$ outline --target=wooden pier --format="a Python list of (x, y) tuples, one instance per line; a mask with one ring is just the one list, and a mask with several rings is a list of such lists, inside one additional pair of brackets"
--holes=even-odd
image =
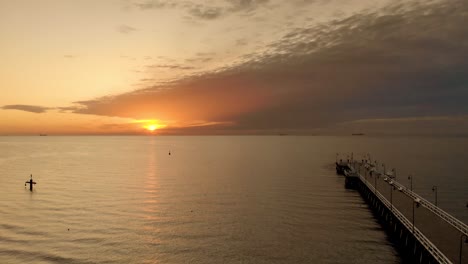
[(379, 172), (373, 164), (366, 160), (356, 161), (352, 159), (336, 161), (336, 173), (345, 176), (345, 187), (357, 190), (368, 204), (380, 222), (395, 241), (404, 258), (412, 263), (461, 263), (468, 264), (468, 229), (467, 225), (441, 209), (398, 182), (392, 173)]

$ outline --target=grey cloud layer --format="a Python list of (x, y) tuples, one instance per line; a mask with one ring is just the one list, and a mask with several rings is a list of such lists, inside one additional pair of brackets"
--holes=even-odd
[(49, 110), (54, 109), (52, 108), (39, 106), (31, 105), (6, 105), (2, 107), (1, 108), (1, 109), (6, 110), (17, 110), (35, 113), (43, 113)]
[[(242, 63), (178, 81), (165, 86), (150, 86), (142, 90), (85, 101), (76, 102), (77, 106), (67, 109), (76, 113), (137, 118), (183, 118), (233, 124), (213, 127), (212, 131), (234, 133), (269, 133), (277, 131), (313, 131), (319, 128), (356, 120), (369, 119), (369, 120), (428, 116), (455, 116), (468, 115), (468, 29), (465, 25), (468, 20), (468, 2), (460, 0), (455, 1), (409, 2), (393, 4), (375, 12), (368, 11), (331, 22), (292, 30), (279, 41), (268, 46), (266, 51), (242, 57)], [(173, 68), (185, 66), (166, 64), (158, 67)], [(177, 108), (190, 110), (183, 115), (177, 112)], [(199, 127), (196, 132), (207, 131), (210, 127)], [(141, 117), (140, 113), (154, 115)], [(444, 123), (433, 121), (435, 125)], [(425, 124), (432, 123), (426, 119)]]
[(205, 20), (213, 20), (230, 14), (239, 12), (250, 13), (262, 4), (266, 4), (269, 0), (234, 0), (212, 1), (179, 1), (157, 0), (147, 0), (143, 1), (138, 1), (133, 3), (134, 6), (142, 10), (161, 9), (183, 9), (192, 17)]
[(152, 65), (146, 66), (149, 68), (160, 68), (164, 69), (181, 70), (190, 70), (195, 68), (191, 66), (187, 66), (172, 64), (154, 64)]
[(468, 116), (440, 116), (436, 117), (405, 118), (387, 119), (371, 119), (359, 120), (348, 122), (339, 123), (329, 127), (322, 128), (315, 130), (316, 133), (325, 134), (346, 134), (364, 132), (367, 134), (406, 135), (431, 135), (466, 136), (468, 129)]
[[(124, 116), (129, 114), (117, 111), (118, 105), (140, 100), (146, 104), (153, 105), (155, 114), (161, 112), (161, 100), (170, 97), (174, 105), (188, 103), (202, 108), (207, 101), (236, 100), (240, 103), (258, 100), (264, 102), (254, 111), (230, 111), (220, 105), (214, 105), (210, 110), (218, 113), (214, 116), (201, 112), (200, 116), (218, 122), (231, 121), (237, 124), (230, 129), (238, 130), (273, 131), (277, 129), (305, 130), (356, 119), (437, 115), (455, 115), (468, 114), (468, 28), (464, 25), (467, 20), (468, 2), (459, 0), (436, 2), (429, 4), (412, 3), (391, 5), (374, 13), (362, 13), (324, 25), (296, 29), (287, 34), (282, 40), (269, 46), (266, 52), (244, 57), (244, 62), (237, 66), (219, 70), (215, 72), (183, 80), (168, 87), (149, 87), (143, 90), (97, 100), (82, 102), (81, 113)], [(197, 96), (204, 96), (206, 100), (200, 100)]]

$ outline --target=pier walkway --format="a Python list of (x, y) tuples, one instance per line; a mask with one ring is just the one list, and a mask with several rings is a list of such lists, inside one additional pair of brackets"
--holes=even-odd
[(379, 173), (374, 165), (365, 160), (359, 161), (336, 162), (337, 173), (346, 176), (346, 187), (358, 190), (376, 214), (379, 220), (391, 235), (397, 239), (402, 250), (412, 263), (468, 263), (468, 229), (467, 225), (433, 204), (398, 182), (392, 173)]

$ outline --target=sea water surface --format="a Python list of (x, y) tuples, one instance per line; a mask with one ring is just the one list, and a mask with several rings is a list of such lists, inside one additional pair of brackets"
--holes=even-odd
[[(344, 178), (335, 174), (334, 165), (337, 152), (353, 153), (354, 158), (359, 159), (368, 153), (388, 166), (397, 168), (397, 175), (405, 185), (408, 173), (413, 173), (415, 191), (429, 199), (434, 199), (432, 185), (438, 185), (438, 202), (440, 207), (466, 223), (468, 219), (468, 169), (467, 138), (366, 137), (270, 136), (202, 136), (198, 137), (166, 136), (40, 136), (34, 137), (0, 137), (0, 263), (401, 263), (400, 256), (357, 191), (344, 189)], [(37, 183), (33, 192), (23, 186), (31, 173)]]

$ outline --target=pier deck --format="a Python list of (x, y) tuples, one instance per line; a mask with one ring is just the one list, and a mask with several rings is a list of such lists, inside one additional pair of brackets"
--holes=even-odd
[(403, 249), (414, 263), (468, 263), (468, 229), (467, 225), (433, 204), (398, 182), (393, 177), (379, 173), (369, 164), (365, 162), (352, 161), (336, 162), (337, 173), (345, 176), (345, 187), (357, 189), (365, 199), (369, 202), (372, 209), (377, 212), (382, 223), (399, 239)]

